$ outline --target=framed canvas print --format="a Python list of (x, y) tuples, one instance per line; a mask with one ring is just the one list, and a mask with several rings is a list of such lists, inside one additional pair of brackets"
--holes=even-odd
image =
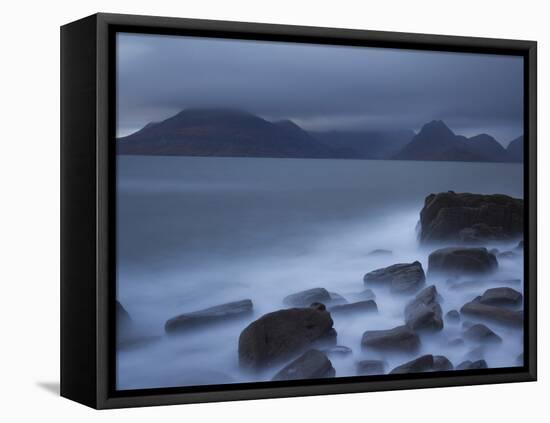
[(536, 380), (536, 42), (120, 15), (97, 14), (61, 28), (61, 190), (61, 388), (63, 396), (96, 408), (105, 408), (525, 381)]

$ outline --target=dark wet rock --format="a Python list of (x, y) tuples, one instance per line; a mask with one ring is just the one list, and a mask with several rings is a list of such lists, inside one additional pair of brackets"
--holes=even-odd
[(456, 241), (467, 242), (484, 242), (490, 240), (501, 240), (518, 238), (523, 232), (523, 200), (499, 194), (487, 195), (464, 193), (457, 193), (450, 191), (427, 196), (420, 214), (420, 238), (422, 242), (439, 242), (443, 241), (450, 242)]
[(312, 342), (312, 347), (319, 348), (326, 348), (331, 347), (336, 345), (337, 341), (337, 331), (333, 328), (331, 328), (331, 329), (319, 337), (319, 338)]
[(330, 344), (335, 345), (336, 341), (336, 332), (333, 328), (333, 321), (329, 312), (325, 310), (321, 310), (311, 307), (306, 308), (294, 308), (281, 310), (269, 313), (261, 317), (250, 324), (241, 332), (238, 345), (239, 363), (243, 368), (256, 369), (279, 363), (292, 358), (310, 348), (322, 345), (326, 346)]
[(420, 346), (420, 338), (414, 331), (407, 326), (400, 326), (387, 330), (377, 330), (367, 331), (364, 333), (361, 341), (363, 348), (387, 351), (392, 351), (413, 352), (417, 351)]
[(486, 248), (471, 248), (449, 247), (436, 250), (429, 255), (429, 263), (428, 274), (444, 274), (459, 275), (476, 274), (480, 275), (492, 273), (497, 269), (498, 263), (494, 255), (490, 253)]
[(324, 353), (328, 356), (339, 357), (347, 356), (353, 353), (352, 349), (346, 346), (338, 345), (329, 348), (321, 350)]
[(497, 257), (500, 259), (505, 259), (510, 260), (515, 259), (521, 257), (520, 255), (515, 252), (511, 251), (505, 251), (500, 253), (499, 253)]
[(495, 227), (487, 225), (482, 223), (478, 223), (473, 225), (472, 227), (462, 229), (459, 233), (458, 240), (463, 243), (470, 244), (478, 244), (483, 243), (488, 240), (496, 240), (507, 239), (501, 227)]
[(412, 263), (395, 264), (388, 267), (378, 269), (367, 273), (364, 277), (364, 282), (367, 284), (378, 284), (390, 286), (391, 292), (396, 293), (410, 294), (416, 292), (425, 282), (425, 274), (420, 262), (416, 261)]
[(489, 249), (489, 252), (494, 255), (497, 256), (499, 254), (499, 250), (496, 248), (491, 248), (493, 249)]
[(516, 306), (521, 304), (523, 300), (523, 297), (521, 293), (511, 288), (507, 287), (499, 287), (497, 288), (492, 288), (485, 291), (481, 297), (477, 301), (483, 304), (489, 305), (500, 306)]
[(318, 350), (313, 349), (304, 353), (298, 358), (286, 366), (275, 375), (272, 380), (274, 381), (285, 380), (298, 380), (324, 378), (331, 378), (335, 376), (335, 370), (326, 355)]
[(437, 355), (433, 357), (433, 371), (444, 371), (453, 370), (453, 366), (449, 359), (447, 357), (439, 355)]
[(369, 256), (390, 256), (393, 254), (391, 250), (381, 249), (375, 249), (368, 253)]
[(480, 369), (484, 369), (488, 368), (487, 364), (485, 360), (478, 360), (473, 362), (469, 360), (468, 360), (461, 363), (457, 366), (455, 370), (465, 370)]
[(185, 313), (168, 320), (165, 324), (165, 332), (172, 333), (195, 329), (212, 324), (225, 322), (232, 319), (242, 318), (251, 315), (253, 310), (252, 300), (246, 299), (216, 306), (193, 312)]
[(523, 326), (523, 311), (516, 311), (505, 308), (480, 303), (475, 300), (464, 305), (461, 309), (462, 314), (470, 317), (474, 317), (501, 324), (510, 326), (519, 327)]
[(464, 340), (460, 338), (454, 338), (448, 342), (448, 345), (452, 347), (458, 347), (464, 345)]
[(438, 293), (436, 287), (433, 285), (422, 290), (405, 308), (405, 322), (410, 328), (416, 331), (439, 331), (443, 329), (442, 311), (438, 299)]
[(390, 371), (390, 374), (401, 374), (410, 373), (429, 372), (433, 370), (434, 366), (434, 359), (433, 355), (429, 354), (430, 355), (424, 355), (415, 359), (405, 363), (397, 367)]
[(330, 293), (326, 289), (322, 288), (311, 288), (313, 289), (304, 290), (288, 296), (283, 299), (283, 303), (290, 306), (299, 307), (306, 307), (314, 303), (321, 303), (325, 304), (330, 303), (332, 299)]
[(356, 366), (358, 376), (359, 375), (376, 375), (385, 374), (387, 363), (382, 360), (374, 360), (363, 360), (358, 362)]
[(330, 308), (330, 312), (336, 314), (343, 315), (360, 313), (377, 312), (378, 310), (376, 302), (372, 300), (366, 300), (353, 303), (338, 305), (334, 306)]
[(454, 323), (458, 323), (460, 320), (460, 315), (458, 311), (453, 309), (453, 310), (448, 311), (445, 316), (445, 319), (449, 322)]
[(326, 310), (326, 306), (322, 303), (315, 302), (310, 305), (310, 307), (319, 311), (324, 311)]
[(473, 341), (487, 343), (501, 343), (503, 339), (484, 324), (474, 324), (465, 331), (463, 335), (466, 339)]

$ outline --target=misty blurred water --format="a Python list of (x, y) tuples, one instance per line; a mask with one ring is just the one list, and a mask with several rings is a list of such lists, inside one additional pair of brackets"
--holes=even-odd
[[(362, 279), (366, 272), (391, 264), (419, 260), (427, 271), (427, 257), (432, 249), (419, 248), (416, 227), (425, 197), (431, 193), (453, 190), (457, 192), (500, 193), (523, 198), (523, 168), (520, 164), (337, 160), (119, 156), (117, 164), (118, 189), (117, 212), (117, 297), (130, 314), (141, 334), (163, 336), (157, 341), (117, 353), (117, 387), (126, 389), (269, 380), (278, 369), (254, 375), (241, 373), (238, 368), (237, 343), (240, 332), (249, 323), (264, 314), (284, 307), (282, 300), (286, 295), (309, 288), (324, 287), (351, 300), (365, 288)], [(390, 369), (415, 356), (381, 355), (360, 350), (361, 333), (370, 329), (388, 329), (403, 323), (403, 307), (411, 297), (396, 297), (375, 288), (379, 313), (355, 317), (333, 316), (339, 344), (352, 348), (353, 355), (332, 360), (337, 376), (355, 376), (355, 362), (365, 358), (384, 358)], [(254, 314), (247, 319), (205, 328), (198, 332), (179, 336), (164, 336), (164, 321), (178, 314), (248, 297), (254, 302)], [(514, 366), (522, 347), (522, 332), (492, 325), (493, 329), (504, 339), (503, 344), (484, 353), (490, 367)], [(461, 327), (447, 325), (442, 333), (422, 339), (422, 353), (445, 354), (456, 366), (474, 346), (448, 347), (448, 340), (461, 336)], [(443, 312), (456, 308), (483, 292), (488, 286), (455, 291), (444, 280), (436, 279), (426, 283), (436, 285), (443, 298)], [(522, 278), (523, 260), (501, 260), (496, 279)], [(380, 248), (392, 250), (392, 256), (368, 256), (369, 251)], [(497, 245), (502, 250), (514, 248), (510, 245)], [(522, 291), (522, 284), (511, 284), (513, 288)]]

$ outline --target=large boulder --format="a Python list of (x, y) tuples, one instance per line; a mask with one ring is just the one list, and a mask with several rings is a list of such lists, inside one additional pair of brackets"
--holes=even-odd
[(283, 303), (289, 306), (296, 307), (308, 307), (313, 303), (334, 304), (339, 304), (347, 302), (343, 297), (338, 294), (329, 292), (324, 288), (312, 288), (289, 295), (283, 299)]
[(442, 310), (438, 300), (438, 295), (436, 287), (433, 285), (422, 290), (405, 308), (405, 322), (410, 328), (416, 331), (438, 331), (442, 330), (444, 326), (442, 316)]
[(490, 240), (498, 240), (513, 239), (521, 237), (524, 229), (523, 220), (524, 200), (499, 194), (485, 195), (466, 193), (457, 193), (450, 191), (445, 193), (431, 194), (425, 198), (424, 206), (420, 213), (420, 238), (422, 242), (484, 242)]
[(239, 362), (241, 367), (251, 369), (258, 369), (279, 363), (292, 358), (308, 349), (321, 344), (336, 343), (336, 333), (333, 327), (333, 321), (329, 312), (319, 305), (314, 307), (286, 309), (268, 313), (250, 324), (241, 332), (238, 345)]
[(497, 288), (492, 288), (485, 291), (482, 296), (477, 299), (478, 302), (484, 304), (488, 305), (501, 306), (516, 306), (522, 304), (523, 297), (521, 293), (511, 288), (507, 287), (499, 287)]
[(286, 366), (275, 375), (272, 379), (273, 381), (286, 380), (315, 379), (320, 378), (331, 378), (335, 376), (335, 370), (327, 356), (318, 350), (313, 349), (306, 352), (298, 358)]
[(475, 300), (465, 304), (461, 309), (461, 313), (467, 316), (474, 317), (490, 321), (509, 326), (519, 327), (523, 326), (523, 311), (516, 311), (505, 308), (479, 303)]
[(377, 312), (378, 310), (376, 302), (372, 300), (366, 300), (347, 304), (335, 305), (329, 309), (331, 313), (335, 314), (344, 315), (348, 315), (360, 313)]
[(414, 331), (407, 326), (400, 326), (387, 330), (377, 330), (367, 331), (363, 334), (361, 343), (363, 348), (385, 351), (410, 352), (414, 352), (418, 350), (420, 346), (420, 338)]
[(464, 333), (464, 338), (473, 341), (485, 343), (501, 343), (503, 339), (484, 324), (475, 324), (468, 328)]
[(416, 261), (412, 263), (405, 263), (395, 264), (388, 267), (377, 269), (368, 273), (364, 277), (365, 284), (377, 284), (390, 286), (391, 292), (396, 293), (410, 294), (416, 292), (425, 282), (425, 274), (420, 262)]
[(471, 275), (483, 275), (492, 273), (497, 269), (498, 265), (496, 257), (485, 248), (471, 248), (449, 247), (436, 250), (430, 254), (428, 269), (429, 274), (445, 274), (454, 276)]
[(223, 304), (197, 311), (184, 313), (168, 320), (165, 324), (165, 331), (168, 333), (177, 333), (199, 328), (208, 325), (216, 323), (221, 323), (233, 319), (245, 317), (251, 314), (253, 310), (252, 300), (246, 299), (238, 301)]

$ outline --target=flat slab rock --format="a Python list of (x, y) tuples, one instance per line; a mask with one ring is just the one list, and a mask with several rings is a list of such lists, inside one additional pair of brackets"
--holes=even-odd
[(416, 331), (429, 331), (433, 332), (442, 330), (444, 326), (441, 307), (438, 301), (438, 293), (436, 287), (433, 285), (422, 290), (405, 308), (405, 321), (407, 326)]
[(391, 351), (414, 352), (418, 350), (420, 346), (420, 338), (416, 333), (407, 326), (403, 325), (387, 330), (378, 330), (366, 331), (363, 335), (361, 343), (363, 348), (386, 351)]
[(474, 317), (501, 324), (508, 326), (517, 327), (523, 326), (523, 311), (516, 311), (505, 308), (480, 303), (474, 300), (474, 301), (465, 304), (460, 310), (463, 315)]
[(238, 346), (239, 363), (242, 368), (257, 369), (281, 363), (321, 343), (336, 344), (336, 333), (333, 327), (333, 321), (329, 312), (322, 307), (316, 306), (314, 307), (285, 309), (269, 313), (261, 317), (247, 326), (240, 334)]
[(523, 234), (523, 200), (499, 194), (485, 195), (466, 193), (457, 193), (450, 191), (441, 193), (428, 195), (425, 199), (424, 205), (420, 213), (420, 238), (422, 242), (479, 242), (495, 240), (516, 239)]
[(429, 255), (428, 274), (444, 274), (456, 276), (469, 275), (484, 275), (489, 274), (497, 270), (498, 264), (496, 257), (485, 248), (471, 248), (449, 247), (436, 250)]
[(368, 273), (364, 277), (364, 284), (376, 284), (389, 286), (392, 293), (397, 293), (410, 294), (416, 292), (424, 284), (426, 279), (424, 271), (420, 262), (416, 261), (412, 263), (402, 263), (396, 264), (383, 268), (377, 269)]
[(247, 299), (223, 304), (201, 310), (182, 314), (168, 320), (165, 324), (165, 331), (168, 333), (180, 332), (197, 328), (211, 324), (224, 322), (231, 319), (240, 318), (250, 315), (253, 310), (253, 304), (251, 300)]
[(335, 376), (335, 370), (331, 362), (324, 353), (314, 349), (308, 351), (279, 371), (272, 379), (273, 381), (284, 380), (298, 380), (324, 378), (331, 378)]
[(376, 302), (373, 300), (367, 300), (346, 304), (336, 305), (329, 308), (330, 312), (334, 314), (345, 315), (378, 312), (378, 308)]

